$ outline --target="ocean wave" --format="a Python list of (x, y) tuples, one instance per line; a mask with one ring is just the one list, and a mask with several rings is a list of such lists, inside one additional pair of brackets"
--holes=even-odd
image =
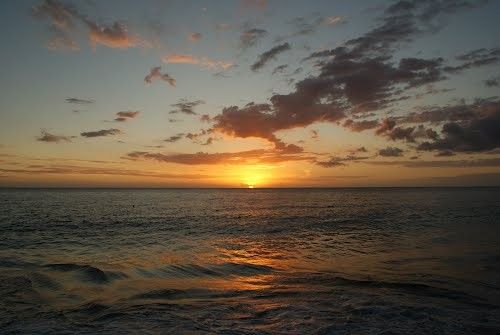
[(129, 277), (124, 273), (120, 272), (104, 271), (96, 267), (88, 265), (82, 265), (71, 263), (58, 263), (56, 264), (47, 264), (43, 266), (54, 271), (67, 272), (73, 273), (81, 280), (88, 283), (101, 284), (105, 284), (115, 280)]

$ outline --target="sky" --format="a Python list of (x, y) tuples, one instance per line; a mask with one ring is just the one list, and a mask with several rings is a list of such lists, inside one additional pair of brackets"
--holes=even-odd
[(196, 1), (182, 0), (116, 1), (23, 0), (0, 2), (0, 46), (0, 187), (348, 187), (393, 186), (500, 186), (500, 0), (454, 0), (348, 1), (240, 0)]

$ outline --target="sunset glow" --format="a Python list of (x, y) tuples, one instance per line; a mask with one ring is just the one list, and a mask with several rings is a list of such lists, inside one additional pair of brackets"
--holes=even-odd
[(209, 3), (193, 1), (141, 2), (140, 6), (132, 1), (87, 3), (68, 0), (31, 0), (2, 2), (3, 23), (17, 34), (2, 34), (3, 52), (0, 56), (2, 73), (0, 139), (0, 186), (99, 187), (311, 187), (496, 185), (500, 183), (498, 126), (500, 117), (498, 29), (494, 30), (500, 6), (497, 1), (459, 2), (452, 0), (399, 5), (397, 1), (288, 1), (285, 7), (281, 1), (245, 0)]

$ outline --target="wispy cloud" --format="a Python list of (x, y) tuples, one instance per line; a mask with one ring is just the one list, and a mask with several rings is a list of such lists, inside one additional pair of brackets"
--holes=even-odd
[(194, 33), (190, 33), (188, 37), (189, 41), (193, 42), (197, 42), (201, 40), (202, 38), (202, 34), (198, 32), (192, 32)]
[(278, 45), (265, 52), (260, 55), (258, 59), (251, 67), (252, 71), (257, 71), (263, 67), (270, 61), (276, 58), (278, 54), (279, 54), (291, 49), (291, 47), (289, 43), (285, 43)]
[(229, 69), (234, 66), (234, 63), (230, 62), (211, 59), (207, 57), (203, 57), (199, 58), (195, 56), (188, 54), (171, 54), (166, 56), (162, 59), (164, 63), (179, 64), (187, 64), (198, 65), (205, 68), (210, 69), (221, 69), (225, 70)]
[(71, 142), (71, 137), (67, 136), (59, 135), (52, 134), (45, 130), (41, 130), (41, 134), (38, 138), (37, 136), (37, 141), (52, 143), (69, 142)]
[(253, 29), (248, 29), (243, 32), (240, 37), (240, 48), (244, 50), (245, 49), (255, 46), (261, 39), (268, 35), (268, 33), (265, 29), (255, 28), (251, 28)]
[(197, 106), (206, 103), (202, 100), (196, 100), (190, 101), (186, 99), (182, 99), (177, 102), (177, 103), (170, 105), (175, 108), (168, 113), (173, 114), (181, 113), (189, 115), (196, 115), (194, 108)]
[(85, 98), (81, 98), (69, 97), (65, 99), (65, 102), (73, 104), (86, 105), (95, 103), (95, 100), (93, 99)]
[(150, 71), (150, 72), (144, 79), (145, 83), (151, 84), (155, 79), (159, 79), (165, 81), (171, 85), (172, 86), (176, 86), (176, 80), (168, 74), (166, 73), (162, 73), (161, 71), (161, 67), (159, 66), (157, 67), (153, 67)]
[(110, 25), (106, 25), (98, 22), (87, 15), (79, 11), (76, 6), (63, 3), (57, 0), (44, 0), (40, 4), (33, 7), (32, 10), (33, 15), (37, 18), (49, 20), (49, 28), (53, 35), (47, 46), (52, 49), (63, 48), (77, 50), (79, 47), (76, 39), (79, 34), (85, 34), (91, 47), (95, 48), (100, 45), (112, 48), (150, 47), (150, 43), (136, 34), (131, 34), (126, 26), (123, 22), (115, 21)]
[(83, 137), (91, 138), (96, 137), (112, 136), (122, 134), (124, 133), (119, 129), (113, 128), (109, 129), (106, 129), (94, 131), (82, 132), (80, 135)]

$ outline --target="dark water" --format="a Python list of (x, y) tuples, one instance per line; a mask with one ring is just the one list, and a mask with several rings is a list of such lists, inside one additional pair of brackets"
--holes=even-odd
[(0, 190), (0, 333), (94, 333), (186, 334), (209, 333), (238, 334), (500, 334), (500, 188), (471, 189), (225, 190)]

